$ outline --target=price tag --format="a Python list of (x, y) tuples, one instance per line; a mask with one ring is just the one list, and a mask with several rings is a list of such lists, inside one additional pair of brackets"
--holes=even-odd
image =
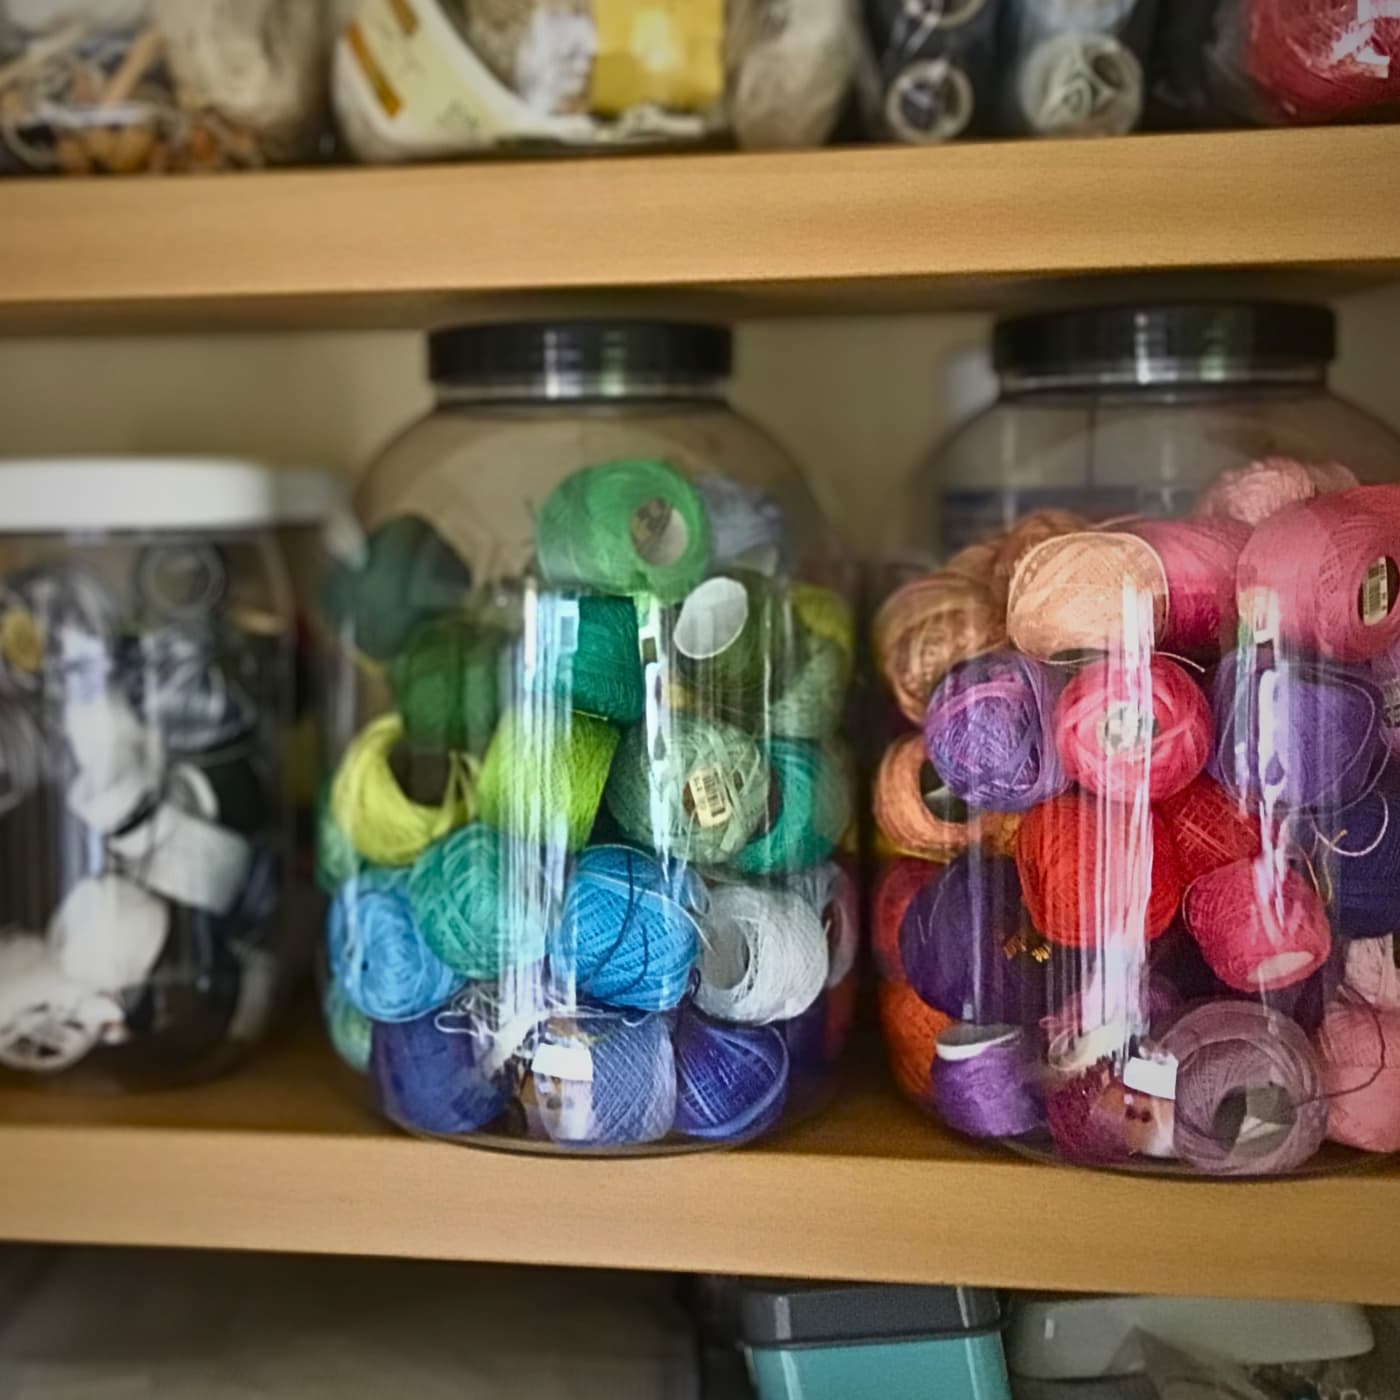
[(1379, 556), (1367, 569), (1362, 588), (1362, 621), (1367, 626), (1374, 626), (1383, 621), (1389, 613), (1391, 605), (1389, 574), (1389, 560), (1384, 556)]
[(724, 785), (721, 768), (712, 766), (692, 772), (687, 784), (689, 802), (696, 818), (702, 827), (713, 828), (727, 823), (732, 815), (732, 808)]
[(1175, 1100), (1178, 1063), (1174, 1056), (1163, 1052), (1149, 1055), (1138, 1054), (1130, 1058), (1124, 1067), (1123, 1082), (1127, 1088), (1159, 1099)]
[(587, 1045), (577, 1041), (569, 1042), (547, 1042), (540, 1045), (535, 1051), (532, 1062), (533, 1071), (542, 1076), (566, 1081), (591, 1083), (595, 1077), (591, 1051)]

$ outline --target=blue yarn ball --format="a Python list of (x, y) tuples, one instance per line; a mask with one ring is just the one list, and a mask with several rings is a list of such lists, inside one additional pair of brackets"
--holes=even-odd
[(1337, 932), (1345, 938), (1368, 938), (1388, 935), (1400, 929), (1400, 797), (1391, 792), (1373, 791), (1340, 811), (1312, 819), (1321, 840), (1316, 848), (1330, 886), (1329, 912)]
[(369, 1074), (381, 1111), (401, 1126), (414, 1131), (440, 1135), (456, 1135), (477, 1132), (505, 1111), (507, 1100), (497, 1084), (478, 1067), (479, 1045), (476, 1036), (462, 1031), (442, 1031), (437, 1012), (432, 1012), (409, 1021), (374, 1024), (371, 1041)]
[(581, 854), (568, 886), (562, 916), (548, 943), (554, 980), (567, 983), (571, 973), (576, 994), (607, 1005), (656, 1011), (676, 1007), (687, 991), (699, 951), (699, 927), (696, 916), (705, 899), (703, 883), (688, 869), (670, 875), (655, 858), (625, 846), (596, 846)]
[(825, 989), (801, 1015), (772, 1024), (782, 1036), (788, 1052), (791, 1078), (825, 1076), (832, 1061), (827, 1049), (827, 1025), (830, 1014), (828, 994)]
[(606, 1011), (585, 1010), (580, 1021), (555, 1022), (546, 1028), (536, 1052), (535, 1066), (548, 1065), (547, 1049), (556, 1048), (588, 1058), (592, 1079), (536, 1071), (533, 1078), (541, 1125), (550, 1140), (575, 1148), (602, 1148), (655, 1142), (669, 1135), (676, 1113), (677, 1081), (669, 1018), (659, 1015), (630, 1016)]
[(326, 915), (329, 969), (353, 1007), (377, 1022), (407, 1022), (443, 1004), (465, 984), (466, 978), (441, 962), (423, 942), (415, 923), (406, 890), (407, 872), (369, 871), (344, 883)]
[(682, 1013), (674, 1040), (677, 1080), (675, 1131), (688, 1136), (713, 1140), (740, 1141), (754, 1138), (773, 1128), (786, 1105), (790, 1058), (782, 1035), (771, 1026), (744, 1027), (721, 1024), (690, 1008)]

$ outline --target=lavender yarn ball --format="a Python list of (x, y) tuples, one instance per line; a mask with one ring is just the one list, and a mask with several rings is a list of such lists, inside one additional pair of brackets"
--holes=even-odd
[(465, 1029), (448, 1031), (439, 1028), (440, 1013), (435, 1011), (411, 1021), (373, 1024), (368, 1072), (381, 1111), (403, 1128), (427, 1134), (453, 1136), (476, 1132), (494, 1120), (506, 1108), (506, 1097), (479, 1065), (480, 1041)]
[(1031, 928), (1021, 898), (1021, 885), (1014, 860), (989, 856), (976, 847), (953, 860), (941, 877), (918, 892), (904, 914), (899, 935), (901, 958), (909, 983), (924, 1002), (956, 1020), (981, 1025), (1027, 1024), (1044, 1016), (1058, 953), (1057, 946), (1041, 940)]
[(1206, 769), (1233, 798), (1303, 809), (1342, 808), (1373, 790), (1388, 757), (1382, 729), (1384, 707), (1380, 690), (1364, 671), (1320, 661), (1283, 660), (1269, 666), (1254, 666), (1250, 655), (1236, 650), (1223, 658), (1212, 687), (1212, 705), (1216, 742)]
[(737, 1026), (720, 1023), (691, 1008), (682, 1010), (674, 1041), (678, 1096), (674, 1127), (677, 1132), (696, 1138), (737, 1142), (757, 1137), (772, 1128), (781, 1116), (786, 1103), (790, 1065), (787, 1047), (781, 1034), (771, 1026)]
[(950, 670), (934, 691), (927, 708), (923, 730), (927, 754), (950, 791), (969, 805), (1004, 812), (1023, 812), (1065, 790), (1070, 785), (1059, 757), (1051, 723), (1055, 705), (1065, 682), (1059, 672), (1032, 658), (1007, 649), (971, 658)]

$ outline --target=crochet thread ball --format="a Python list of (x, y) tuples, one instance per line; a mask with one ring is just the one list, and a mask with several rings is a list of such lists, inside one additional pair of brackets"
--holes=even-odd
[(477, 1037), (459, 1030), (445, 1031), (439, 1027), (439, 1012), (433, 1012), (399, 1023), (376, 1023), (373, 1028), (368, 1072), (380, 1110), (404, 1129), (432, 1135), (455, 1136), (474, 1133), (488, 1126), (506, 1108), (506, 1097), (479, 1063)]
[(1383, 1010), (1400, 1010), (1400, 963), (1397, 959), (1396, 936), (1390, 935), (1383, 938), (1351, 940), (1346, 943), (1344, 982), (1347, 989), (1369, 1004)]
[(517, 659), (517, 671), (525, 689), (552, 697), (563, 707), (623, 726), (638, 722), (646, 707), (636, 606), (631, 599), (585, 595), (581, 597), (544, 593), (535, 596), (533, 665), (527, 667)]
[(1179, 793), (1200, 774), (1210, 754), (1213, 736), (1211, 708), (1203, 692), (1183, 667), (1161, 655), (1153, 655), (1147, 665), (1130, 665), (1120, 658), (1092, 663), (1076, 674), (1063, 691), (1054, 713), (1054, 739), (1067, 776), (1085, 789), (1117, 801), (1132, 801), (1144, 794), (1153, 802)]
[(1076, 947), (1101, 947), (1126, 940), (1152, 940), (1166, 931), (1176, 913), (1182, 894), (1180, 874), (1169, 833), (1160, 816), (1111, 805), (1098, 806), (1093, 799), (1067, 794), (1030, 811), (1023, 820), (1016, 842), (1016, 860), (1024, 899), (1035, 928), (1053, 941)]
[(677, 1086), (676, 1132), (695, 1138), (741, 1142), (761, 1135), (776, 1124), (785, 1108), (789, 1076), (789, 1057), (782, 1036), (771, 1026), (726, 1026), (688, 1007), (681, 1012), (674, 1039)]
[(561, 919), (548, 938), (548, 950), (555, 977), (569, 979), (576, 995), (614, 1006), (656, 1011), (675, 1007), (687, 992), (699, 950), (700, 928), (697, 916), (703, 913), (708, 899), (702, 882), (691, 871), (668, 871), (650, 855), (621, 846), (594, 846), (581, 853), (570, 878)]
[(1400, 1015), (1345, 998), (1330, 1006), (1314, 1042), (1321, 1064), (1322, 1088), (1327, 1100), (1329, 1139), (1369, 1152), (1400, 1152)]
[(1178, 861), (1183, 887), (1187, 887), (1199, 877), (1232, 862), (1257, 856), (1262, 848), (1260, 822), (1210, 778), (1202, 774), (1177, 793), (1159, 802), (1158, 810), (1170, 833)]
[(954, 574), (938, 573), (908, 582), (889, 596), (874, 617), (872, 637), (875, 661), (903, 715), (913, 723), (921, 723), (933, 688), (956, 663), (1002, 645), (1006, 636), (1004, 614), (987, 588)]
[(337, 982), (332, 980), (327, 984), (323, 999), (323, 1015), (332, 1046), (343, 1063), (358, 1073), (365, 1073), (369, 1066), (373, 1022), (352, 1005)]
[(1256, 859), (1237, 861), (1199, 878), (1187, 892), (1183, 909), (1185, 922), (1213, 973), (1229, 987), (1242, 991), (1267, 990), (1286, 987), (1304, 981), (1326, 962), (1333, 942), (1324, 904), (1306, 877), (1291, 869), (1279, 870), (1279, 862), (1266, 854)]
[(1167, 583), (1167, 616), (1160, 645), (1166, 650), (1196, 656), (1218, 655), (1222, 649), (1233, 645), (1238, 622), (1236, 572), (1240, 555), (1250, 535), (1250, 527), (1227, 517), (1208, 517), (1196, 520), (1143, 520), (1126, 527), (1126, 531), (1149, 543), (1161, 560)]
[(900, 932), (905, 913), (915, 896), (940, 877), (946, 867), (913, 858), (903, 857), (886, 862), (876, 882), (872, 910), (872, 950), (878, 973), (884, 979), (901, 983), (907, 980), (900, 950)]
[(1088, 650), (1115, 650), (1129, 637), (1144, 649), (1162, 635), (1167, 617), (1167, 582), (1161, 561), (1148, 543), (1128, 533), (1091, 531), (1058, 536), (1042, 542), (1022, 557), (1012, 580), (1007, 607), (1007, 631), (1013, 645), (1026, 654), (1048, 660)]
[(1400, 755), (1400, 643), (1394, 643), (1370, 662), (1369, 674), (1382, 694), (1384, 706), (1382, 718), (1382, 739), (1391, 755)]
[(879, 988), (879, 1011), (887, 1056), (891, 1072), (899, 1089), (914, 1102), (926, 1108), (932, 1106), (931, 1074), (938, 1036), (953, 1024), (949, 1017), (926, 1003), (907, 983), (885, 982)]
[(622, 832), (630, 839), (686, 864), (717, 865), (732, 859), (748, 843), (768, 812), (771, 772), (758, 742), (744, 731), (720, 721), (675, 712), (650, 742), (644, 726), (633, 727), (624, 737), (606, 791), (607, 806)]
[[(1162, 1037), (1159, 1048), (1177, 1060), (1174, 1146), (1180, 1159), (1200, 1173), (1236, 1176), (1282, 1174), (1298, 1169), (1316, 1153), (1325, 1136), (1328, 1118), (1316, 1056), (1304, 1033), (1290, 1019), (1250, 1001), (1213, 1001), (1197, 1007), (1179, 1018)], [(1246, 1134), (1241, 1131), (1247, 1116), (1260, 1121), (1267, 1129)]]
[(315, 855), (317, 883), (324, 892), (332, 894), (347, 880), (355, 874), (359, 866), (359, 858), (349, 839), (334, 819), (330, 809), (330, 783), (324, 783), (316, 799), (315, 812)]
[(469, 767), (455, 754), (451, 759), (441, 801), (435, 806), (415, 802), (404, 792), (390, 762), (404, 735), (400, 716), (390, 713), (371, 721), (352, 742), (341, 759), (330, 790), (330, 814), (357, 853), (372, 864), (390, 866), (411, 865), (431, 843), (474, 817), (476, 795)]
[(1345, 467), (1335, 463), (1304, 463), (1282, 457), (1272, 457), (1224, 471), (1198, 500), (1194, 512), (1198, 516), (1222, 516), (1242, 523), (1252, 529), (1286, 506), (1310, 499), (1320, 494), (1348, 489), (1359, 484), (1355, 476)]
[(931, 695), (922, 731), (927, 753), (950, 792), (965, 803), (1004, 812), (1022, 812), (1062, 791), (1069, 784), (1049, 730), (1063, 678), (1036, 660), (1005, 649), (972, 658), (951, 669)]
[(958, 1132), (977, 1138), (1009, 1138), (1031, 1133), (1045, 1125), (1045, 1108), (1030, 1036), (1018, 1028), (1005, 1026), (981, 1027), (954, 1025), (941, 1032), (931, 1073), (933, 1106), (941, 1120)]
[(525, 703), (506, 711), (487, 750), (480, 778), (481, 819), (505, 835), (541, 847), (577, 850), (586, 843), (596, 820), (619, 739), (618, 731), (604, 721), (584, 714), (562, 714), (548, 705)]
[(796, 648), (795, 624), (785, 600), (768, 580), (754, 573), (738, 572), (710, 576), (690, 591), (682, 602), (672, 633), (676, 673), (698, 710), (742, 722), (756, 717), (775, 688), (774, 679), (791, 671)]
[(776, 737), (817, 740), (830, 737), (840, 725), (850, 673), (850, 656), (833, 643), (809, 636), (800, 649), (801, 658), (782, 684), (781, 693), (768, 705), (764, 718), (766, 730)]
[(1303, 809), (1342, 808), (1356, 801), (1375, 786), (1388, 757), (1380, 735), (1383, 704), (1379, 691), (1362, 671), (1324, 662), (1284, 661), (1269, 665), (1257, 664), (1253, 650), (1238, 650), (1223, 659), (1213, 682), (1212, 705), (1217, 740), (1207, 769), (1232, 798), (1252, 803)]
[(701, 580), (711, 559), (712, 532), (702, 497), (684, 476), (660, 461), (624, 460), (585, 468), (571, 474), (545, 499), (536, 524), (536, 558), (544, 580), (551, 586), (580, 588), (624, 596), (649, 593), (665, 604), (678, 601)]
[(788, 562), (787, 524), (783, 508), (774, 498), (721, 472), (702, 473), (695, 481), (696, 488), (704, 502), (713, 537), (713, 564), (721, 568), (736, 567), (749, 568), (770, 576), (779, 572)]
[[(940, 572), (958, 576), (991, 590), (994, 569), (1004, 536), (999, 534), (966, 546), (958, 551), (941, 565)], [(1001, 600), (1004, 606), (1005, 592), (1003, 588)]]
[(856, 649), (855, 618), (850, 602), (834, 589), (801, 581), (791, 583), (788, 590), (790, 602), (798, 623), (815, 641), (830, 643), (847, 658), (847, 673)]
[(990, 585), (993, 595), (1003, 609), (1007, 606), (1012, 579), (1023, 557), (1045, 541), (1069, 534), (1087, 531), (1092, 527), (1087, 519), (1073, 512), (1051, 508), (1031, 512), (1023, 516), (1007, 531), (993, 541), (995, 549), (990, 568)]
[(770, 808), (777, 807), (771, 822), (733, 857), (732, 868), (740, 873), (757, 876), (802, 870), (818, 864), (831, 854), (851, 818), (850, 779), (840, 755), (831, 747), (800, 740), (774, 739), (766, 746), (770, 772)]
[(1342, 937), (1363, 939), (1381, 937), (1400, 930), (1400, 796), (1376, 790), (1340, 812), (1313, 819), (1320, 846), (1313, 860), (1320, 863), (1333, 926)]
[(504, 635), (496, 629), (482, 628), (462, 617), (444, 617), (421, 625), (413, 631), (404, 650), (390, 662), (389, 674), (407, 740), (413, 747), (433, 751), (455, 750), (479, 756), (483, 754), (499, 716), (500, 694), (498, 666), (504, 647)]

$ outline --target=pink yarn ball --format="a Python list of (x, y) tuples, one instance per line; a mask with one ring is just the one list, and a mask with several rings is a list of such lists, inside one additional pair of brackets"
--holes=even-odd
[(1161, 643), (1162, 649), (1194, 655), (1216, 654), (1233, 644), (1237, 626), (1236, 573), (1239, 557), (1250, 535), (1250, 527), (1232, 518), (1223, 516), (1189, 520), (1144, 520), (1126, 528), (1151, 546), (1161, 559), (1167, 582), (1167, 615)]
[(1315, 1040), (1321, 1066), (1323, 1090), (1328, 1106), (1328, 1137), (1337, 1142), (1370, 1152), (1400, 1152), (1400, 1013), (1382, 1010), (1348, 998), (1331, 1005)]
[(1089, 791), (1117, 800), (1130, 801), (1143, 791), (1154, 801), (1179, 793), (1201, 773), (1211, 750), (1213, 735), (1211, 711), (1206, 696), (1184, 668), (1167, 657), (1158, 655), (1145, 667), (1127, 665), (1117, 658), (1093, 663), (1078, 673), (1064, 690), (1054, 712), (1055, 741), (1067, 775)]
[(1347, 943), (1344, 976), (1344, 986), (1366, 1003), (1384, 1010), (1400, 1010), (1400, 966), (1396, 959), (1397, 950), (1395, 935), (1390, 935), (1378, 938), (1351, 939)]
[(1349, 469), (1338, 463), (1306, 463), (1283, 457), (1272, 457), (1224, 471), (1198, 500), (1194, 512), (1198, 516), (1224, 516), (1253, 527), (1287, 505), (1311, 499), (1316, 496), (1357, 486), (1359, 481)]

